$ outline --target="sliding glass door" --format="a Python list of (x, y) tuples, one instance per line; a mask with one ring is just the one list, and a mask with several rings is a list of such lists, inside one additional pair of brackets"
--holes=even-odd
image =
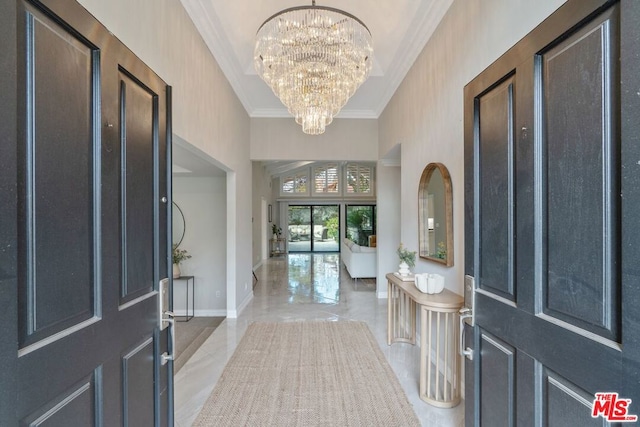
[(288, 209), (288, 242), (289, 252), (337, 252), (339, 249), (339, 205), (290, 205)]
[(311, 251), (311, 206), (288, 206), (288, 246), (289, 252), (306, 252)]
[(313, 234), (313, 246), (312, 250), (316, 252), (337, 252), (339, 249), (339, 205), (322, 205), (320, 206), (312, 206), (312, 216), (314, 233)]

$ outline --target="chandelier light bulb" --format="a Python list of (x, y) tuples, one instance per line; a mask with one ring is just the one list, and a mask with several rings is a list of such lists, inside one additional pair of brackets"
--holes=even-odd
[(325, 129), (363, 82), (368, 78), (372, 65), (373, 48), (371, 35), (367, 27), (356, 17), (339, 9), (317, 6), (313, 0), (312, 5), (289, 8), (277, 13), (262, 24), (257, 33), (254, 55), (254, 65), (259, 75), (271, 88), (306, 134), (317, 135), (324, 133)]

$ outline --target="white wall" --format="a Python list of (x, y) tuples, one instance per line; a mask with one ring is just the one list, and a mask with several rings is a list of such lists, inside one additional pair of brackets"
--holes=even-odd
[(400, 218), (400, 211), (401, 199), (400, 195), (401, 181), (401, 171), (399, 166), (385, 166), (384, 162), (378, 162), (377, 169), (377, 192), (378, 196), (377, 205), (377, 294), (378, 298), (387, 298), (387, 282), (385, 275), (390, 272), (397, 271), (399, 262), (397, 257), (396, 250), (400, 242), (401, 229)]
[[(194, 178), (174, 177), (173, 184), (173, 199), (183, 212), (185, 219), (185, 236), (179, 248), (187, 250), (192, 257), (180, 263), (182, 275), (195, 275), (195, 316), (226, 316), (226, 179), (213, 177)], [(183, 315), (185, 310), (185, 282), (174, 282), (174, 311), (179, 315)]]
[[(464, 250), (463, 89), (465, 85), (561, 5), (565, 0), (530, 1), (526, 0), (455, 0), (439, 26), (385, 109), (379, 120), (379, 152), (381, 157), (398, 143), (402, 143), (401, 158), (401, 240), (409, 250), (418, 250), (417, 196), (419, 180), (424, 167), (431, 162), (441, 162), (447, 166), (452, 178), (454, 227), (454, 267), (446, 268), (436, 263), (417, 259), (415, 272), (435, 272), (445, 275), (447, 288), (461, 294), (463, 290)], [(397, 244), (385, 232), (379, 232), (379, 246)]]
[(253, 230), (253, 244), (252, 251), (253, 255), (252, 262), (255, 270), (262, 262), (262, 244), (264, 236), (271, 237), (271, 224), (267, 222), (262, 222), (262, 199), (266, 200), (266, 203), (272, 205), (272, 219), (276, 217), (277, 205), (272, 196), (272, 181), (264, 166), (259, 162), (253, 162), (253, 170), (252, 174), (253, 182), (252, 188), (253, 194), (252, 200)]
[(300, 125), (296, 125), (294, 118), (251, 118), (251, 160), (329, 160), (376, 161), (378, 146), (378, 125), (377, 120), (367, 119), (335, 119), (326, 129), (325, 134), (314, 136), (304, 134)]
[(181, 4), (178, 0), (80, 0), (78, 1), (166, 82), (173, 87), (173, 132), (182, 139), (217, 161), (227, 173), (227, 222), (228, 226), (227, 247), (227, 295), (228, 317), (234, 317), (251, 300), (251, 257), (245, 255), (251, 253), (251, 163), (249, 159), (249, 139), (250, 125), (248, 116), (212, 55)]

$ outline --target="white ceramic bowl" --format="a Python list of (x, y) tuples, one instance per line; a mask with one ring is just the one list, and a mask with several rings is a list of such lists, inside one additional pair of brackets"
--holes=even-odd
[(421, 292), (429, 294), (434, 294), (442, 292), (444, 288), (444, 276), (437, 274), (421, 273), (423, 274), (415, 274), (415, 285)]

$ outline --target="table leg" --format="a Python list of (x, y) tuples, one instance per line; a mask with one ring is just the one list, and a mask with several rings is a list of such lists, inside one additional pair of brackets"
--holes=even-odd
[(392, 344), (392, 330), (394, 327), (392, 313), (393, 304), (392, 303), (393, 293), (392, 295), (393, 290), (392, 283), (388, 280), (388, 295), (387, 299), (388, 303), (388, 316), (387, 326), (388, 324), (387, 331), (387, 344), (390, 345)]

